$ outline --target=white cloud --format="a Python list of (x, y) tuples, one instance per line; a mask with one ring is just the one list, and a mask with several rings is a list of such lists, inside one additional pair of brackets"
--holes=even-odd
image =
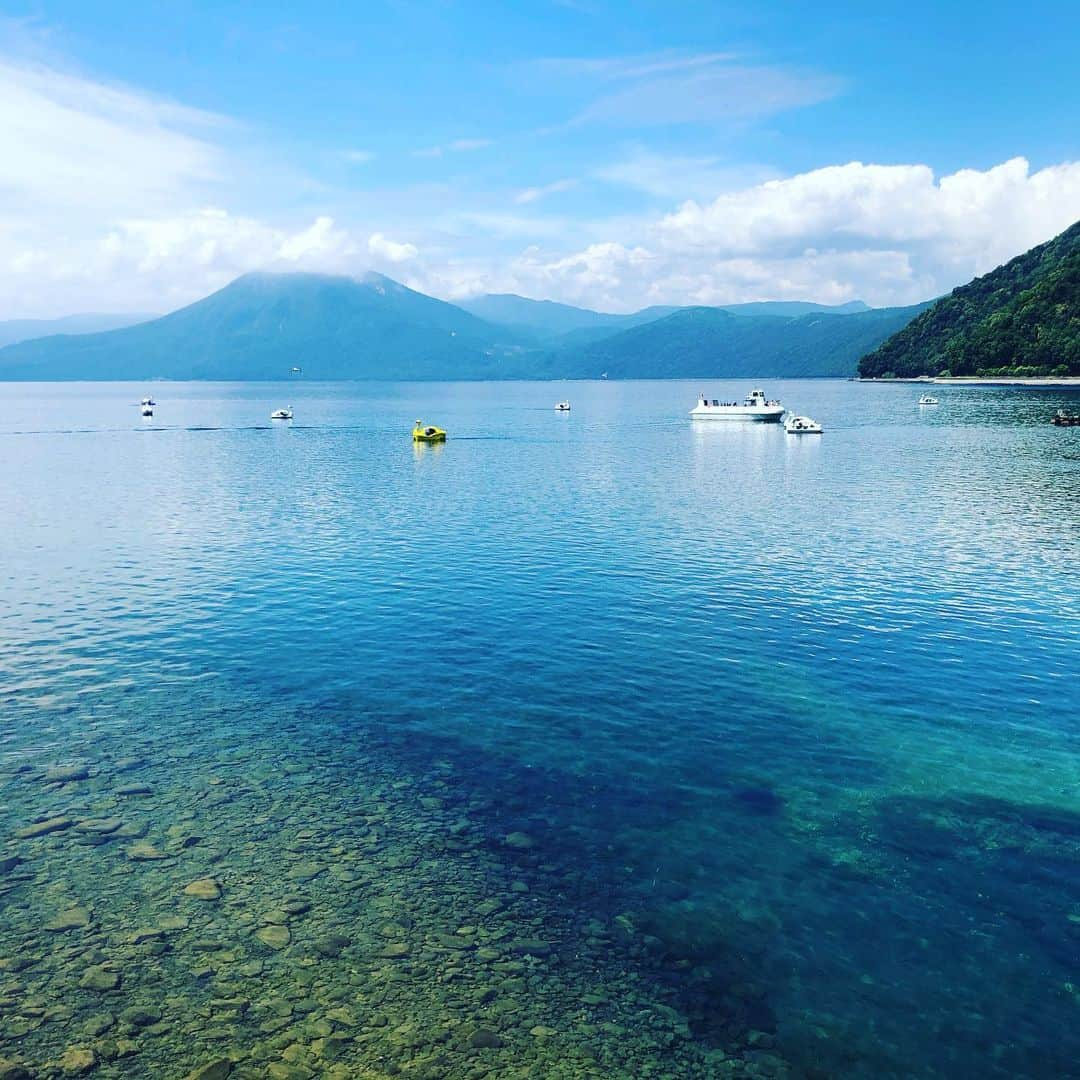
[(222, 125), (223, 119), (123, 88), (112, 87), (36, 65), (18, 65), (0, 60), (0, 187), (7, 210), (24, 209), (40, 212), (44, 206), (67, 208), (76, 206), (83, 212), (135, 205), (146, 207), (167, 203), (178, 191), (192, 189), (218, 179), (223, 164), (219, 150), (204, 136)]
[(493, 140), (485, 138), (460, 138), (443, 145), (436, 145), (412, 151), (412, 156), (422, 158), (440, 158), (446, 153), (458, 153), (476, 151), (493, 145)]
[(365, 164), (369, 163), (375, 159), (377, 155), (371, 151), (354, 149), (344, 151), (342, 155), (346, 160), (354, 164)]
[[(826, 251), (837, 261), (847, 257), (863, 279), (852, 283), (877, 300), (912, 302), (986, 272), (1019, 253), (1053, 236), (1080, 218), (1080, 163), (1068, 163), (1032, 173), (1026, 159), (1016, 158), (985, 171), (963, 170), (937, 179), (926, 165), (883, 166), (854, 163), (829, 167), (727, 193), (704, 205), (690, 200), (655, 226), (654, 241), (671, 258), (721, 261), (738, 257), (789, 263), (801, 259), (808, 265)], [(870, 257), (886, 261), (892, 269), (882, 278), (867, 275)], [(896, 276), (895, 261), (902, 256), (908, 268), (902, 280)]]
[(594, 125), (637, 127), (685, 124), (729, 127), (787, 110), (823, 102), (839, 94), (845, 85), (841, 78), (810, 70), (745, 62), (736, 54), (723, 52), (689, 53), (668, 51), (651, 54), (598, 58), (547, 58), (522, 65), (522, 71), (547, 85), (556, 84), (562, 93), (576, 93), (587, 101), (564, 126)]
[(535, 202), (549, 195), (570, 190), (577, 186), (579, 181), (572, 178), (566, 178), (543, 185), (524, 189), (516, 195), (514, 201), (518, 204), (527, 204)]
[[(261, 268), (356, 273), (377, 265), (439, 295), (455, 297), (482, 291), (512, 291), (622, 311), (655, 303), (721, 303), (770, 298), (803, 298), (834, 302), (860, 297), (875, 305), (912, 303), (941, 293), (1055, 235), (1080, 217), (1080, 161), (1033, 171), (1023, 158), (939, 177), (925, 164), (876, 165), (851, 162), (777, 179), (729, 169), (713, 156), (662, 157), (639, 146), (584, 176), (661, 198), (667, 213), (625, 209), (625, 216), (589, 219), (545, 211), (544, 197), (571, 188), (570, 177), (513, 192), (467, 193), (448, 186), (387, 189), (369, 197), (299, 182), (274, 193), (289, 165), (266, 155), (255, 170), (231, 121), (124, 87), (110, 86), (37, 64), (0, 62), (0, 318), (60, 314), (78, 310), (169, 310), (205, 295), (246, 271)], [(587, 78), (617, 91), (659, 79), (696, 77), (731, 66), (723, 56), (678, 57), (662, 54), (588, 70)], [(479, 149), (487, 140), (461, 138), (438, 148), (448, 154)], [(358, 164), (368, 151), (351, 150)]]
[[(566, 255), (533, 246), (516, 257), (488, 266), (486, 289), (575, 302), (611, 310), (628, 310), (654, 303), (717, 304), (766, 299), (808, 299), (834, 303), (860, 298), (878, 306), (909, 304), (940, 295), (1059, 233), (1080, 218), (1080, 161), (1033, 171), (1020, 157), (984, 171), (964, 170), (939, 178), (925, 165), (880, 166), (851, 163), (742, 187), (704, 203), (690, 201), (653, 222), (638, 224), (636, 242), (619, 235)], [(484, 270), (474, 261), (429, 270), (429, 285), (451, 296), (476, 292)]]
[(369, 238), (367, 245), (369, 253), (377, 258), (396, 264), (402, 263), (415, 259), (418, 254), (417, 246), (407, 242), (403, 243), (390, 240), (380, 233), (374, 233)]
[(655, 153), (642, 146), (632, 146), (621, 159), (594, 168), (590, 174), (592, 178), (668, 200), (713, 197), (717, 191), (734, 190), (760, 183), (775, 176), (775, 171), (761, 166), (733, 166), (716, 155), (694, 156)]
[(482, 149), (493, 145), (493, 140), (486, 138), (463, 138), (452, 141), (447, 148), (452, 152), (467, 152)]

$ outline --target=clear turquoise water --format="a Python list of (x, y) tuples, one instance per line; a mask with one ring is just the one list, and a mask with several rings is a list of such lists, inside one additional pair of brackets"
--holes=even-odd
[[(618, 961), (661, 989), (703, 1047), (727, 1045), (734, 998), (796, 1074), (870, 1076), (1075, 1076), (1080, 1039), (1080, 431), (1046, 423), (1056, 407), (1077, 407), (1077, 392), (942, 388), (939, 409), (918, 409), (919, 387), (807, 381), (768, 384), (767, 391), (826, 424), (822, 439), (787, 437), (780, 428), (692, 424), (697, 383), (153, 385), (157, 415), (144, 422), (133, 405), (147, 387), (118, 385), (0, 385), (0, 466), (6, 502), (0, 541), (0, 673), (4, 767), (80, 759), (130, 736), (198, 758), (227, 715), (252, 746), (317, 747), (346, 761), (360, 750), (415, 773), (451, 766), (491, 837), (526, 831), (561, 882), (542, 902), (603, 920), (626, 912), (652, 953), (677, 958), (678, 980), (631, 951)], [(416, 416), (450, 431), (446, 446), (413, 448), (407, 434)], [(0, 811), (4, 836), (26, 822), (27, 806), (14, 797)], [(749, 385), (716, 383), (709, 396), (739, 397)], [(271, 408), (294, 405), (294, 422), (270, 425)], [(558, 416), (551, 405), (567, 395), (574, 411)]]

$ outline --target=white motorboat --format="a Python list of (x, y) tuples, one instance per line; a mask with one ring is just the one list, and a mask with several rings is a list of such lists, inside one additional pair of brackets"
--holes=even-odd
[(140, 405), (144, 407), (152, 407), (157, 404), (151, 397), (146, 397), (141, 400)]
[(293, 419), (293, 410), (290, 408), (282, 408), (271, 413), (271, 419), (276, 420), (289, 420)]
[(924, 395), (918, 400), (918, 405), (923, 406), (932, 406), (939, 405), (940, 403), (939, 399), (929, 395)]
[(149, 405), (145, 404), (141, 406), (141, 415), (144, 417), (153, 417), (153, 408)]
[(784, 407), (779, 401), (767, 399), (763, 390), (755, 389), (748, 394), (742, 403), (735, 401), (724, 402), (717, 399), (709, 399), (703, 394), (690, 414), (691, 418), (698, 419), (746, 421), (779, 423), (785, 411)]
[(785, 430), (788, 434), (821, 434), (823, 431), (821, 424), (808, 417), (799, 415), (789, 415), (784, 424)]
[(559, 401), (555, 406), (555, 410), (559, 412), (570, 412), (571, 406), (568, 400)]

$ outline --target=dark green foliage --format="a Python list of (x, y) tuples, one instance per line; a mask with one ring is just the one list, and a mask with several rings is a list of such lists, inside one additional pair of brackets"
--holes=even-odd
[(865, 377), (908, 377), (949, 373), (953, 376), (1017, 376), (1080, 375), (1080, 221), (1054, 239), (1035, 248), (943, 298), (882, 345), (861, 359), (858, 372)]

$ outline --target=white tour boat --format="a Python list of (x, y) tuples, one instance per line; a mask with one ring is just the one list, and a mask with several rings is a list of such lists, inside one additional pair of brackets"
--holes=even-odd
[(697, 404), (690, 414), (693, 419), (748, 421), (779, 423), (785, 411), (784, 407), (779, 401), (767, 399), (763, 390), (755, 389), (750, 392), (742, 403), (737, 402), (723, 402), (716, 399), (710, 399), (703, 395), (699, 399)]
[(823, 430), (821, 424), (806, 416), (794, 415), (790, 415), (785, 422), (785, 431), (789, 434), (821, 434)]
[(918, 400), (918, 405), (923, 406), (932, 406), (941, 404), (938, 399), (929, 395), (924, 395)]
[(289, 420), (293, 419), (293, 410), (290, 408), (282, 408), (271, 413), (271, 419)]
[(568, 400), (559, 401), (555, 406), (555, 410), (559, 412), (569, 412), (571, 408), (570, 404)]

